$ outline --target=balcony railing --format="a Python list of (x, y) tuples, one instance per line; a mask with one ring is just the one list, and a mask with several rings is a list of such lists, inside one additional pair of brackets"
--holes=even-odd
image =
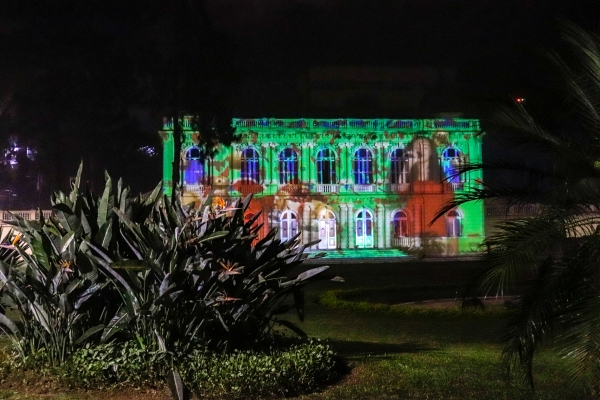
[(211, 186), (207, 185), (191, 185), (187, 184), (189, 185), (185, 185), (185, 191), (188, 192), (200, 195), (204, 195), (210, 192), (211, 188)]
[(455, 191), (460, 191), (464, 190), (464, 182), (449, 182), (448, 185), (449, 190), (454, 192)]
[(394, 184), (390, 184), (390, 191), (392, 192), (403, 193), (410, 192), (411, 190), (411, 184), (409, 183), (392, 183)]
[[(19, 210), (11, 211), (5, 210), (0, 213), (2, 221), (11, 221), (16, 220), (15, 216), (19, 216), (25, 220), (35, 220), (39, 219), (39, 214), (38, 210)], [(52, 214), (52, 210), (42, 210), (43, 215), (45, 219), (49, 219)]]
[(253, 184), (249, 185), (241, 185), (237, 187), (237, 191), (242, 194), (246, 195), (251, 194), (255, 194), (262, 193), (263, 191), (263, 186), (259, 184)]
[(278, 189), (281, 193), (282, 192), (290, 194), (296, 194), (301, 193), (303, 189), (302, 185), (298, 184), (287, 184), (283, 185), (280, 185)]
[(374, 184), (355, 184), (354, 187), (354, 192), (360, 193), (369, 192), (375, 192), (376, 190), (376, 185)]
[(316, 187), (316, 192), (321, 193), (338, 193), (339, 191), (339, 185), (335, 184), (317, 184)]
[(393, 237), (392, 240), (392, 246), (395, 247), (407, 248), (416, 247), (416, 241), (414, 237)]

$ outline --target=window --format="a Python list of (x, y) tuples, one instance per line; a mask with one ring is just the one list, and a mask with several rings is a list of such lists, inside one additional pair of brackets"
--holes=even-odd
[(390, 183), (395, 184), (408, 183), (409, 179), (409, 171), (408, 158), (406, 152), (402, 149), (395, 149), (390, 155), (391, 166), (390, 171)]
[(357, 149), (354, 155), (353, 165), (354, 179), (355, 184), (371, 184), (373, 181), (373, 172), (372, 155), (371, 151), (365, 148)]
[(280, 224), (280, 235), (281, 241), (285, 241), (289, 240), (297, 234), (298, 230), (297, 215), (293, 212), (288, 210), (283, 213), (281, 217)]
[(279, 153), (279, 180), (280, 184), (294, 184), (298, 183), (298, 157), (296, 153), (292, 148), (286, 148)]
[(317, 154), (317, 184), (336, 184), (336, 159), (335, 152), (329, 148), (325, 148), (320, 150)]
[(462, 223), (461, 225), (462, 219), (461, 214), (456, 210), (450, 210), (446, 215), (446, 228), (448, 237), (457, 237), (462, 236)]
[(253, 148), (248, 147), (243, 150), (241, 156), (241, 183), (244, 185), (250, 185), (259, 183), (259, 156), (258, 151)]
[(368, 210), (362, 210), (357, 213), (356, 220), (356, 244), (358, 248), (368, 248), (373, 247), (373, 217), (372, 213)]
[(393, 236), (396, 238), (405, 237), (409, 236), (408, 229), (408, 219), (407, 214), (403, 211), (397, 211), (393, 216), (392, 224), (393, 232)]
[(189, 185), (210, 185), (210, 161), (197, 146), (192, 146), (186, 153), (185, 162), (183, 172), (184, 184)]
[(460, 165), (461, 167), (462, 161), (461, 152), (457, 149), (453, 147), (449, 147), (442, 152), (442, 166), (444, 174), (448, 182), (455, 183), (462, 182), (462, 174), (458, 176), (459, 170)]

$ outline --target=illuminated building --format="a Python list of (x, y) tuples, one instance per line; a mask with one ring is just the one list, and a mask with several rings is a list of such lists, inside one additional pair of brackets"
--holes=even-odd
[[(476, 163), (481, 161), (481, 134), (479, 120), (454, 118), (442, 119), (234, 119), (232, 123), (241, 139), (230, 146), (218, 145), (214, 157), (204, 157), (202, 149), (197, 147), (198, 132), (194, 130), (191, 117), (181, 120), (184, 137), (180, 157), (184, 202), (202, 201), (213, 192), (213, 204), (227, 204), (231, 199), (253, 194), (253, 199), (247, 212), (247, 219), (261, 212), (257, 222), (263, 224), (262, 235), (276, 226), (283, 241), (299, 233), (304, 243), (320, 240), (309, 248), (335, 254), (358, 256), (399, 255), (398, 249), (427, 248), (436, 254), (453, 255), (477, 251), (484, 238), (483, 204), (476, 202), (463, 205), (430, 224), (437, 211), (457, 193), (479, 185), (482, 177), (478, 170), (457, 177), (458, 166), (466, 162)], [(161, 135), (164, 147), (163, 168), (165, 191), (170, 189), (174, 148), (172, 121), (165, 121)]]

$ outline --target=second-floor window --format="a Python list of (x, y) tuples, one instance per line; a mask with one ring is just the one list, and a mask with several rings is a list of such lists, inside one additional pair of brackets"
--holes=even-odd
[(210, 185), (210, 159), (202, 152), (200, 148), (193, 146), (186, 153), (185, 162), (183, 170), (183, 180), (185, 185)]
[(317, 153), (317, 157), (316, 161), (317, 165), (317, 184), (336, 184), (336, 159), (335, 152), (331, 149), (327, 148), (323, 148)]
[(372, 154), (370, 150), (365, 148), (360, 148), (354, 152), (353, 169), (354, 180), (355, 184), (371, 184), (373, 181), (373, 165)]
[(243, 150), (241, 156), (241, 180), (242, 184), (246, 185), (259, 184), (259, 156), (258, 151), (253, 148), (249, 147)]
[(441, 160), (443, 172), (445, 177), (448, 182), (455, 183), (462, 182), (462, 174), (459, 175), (460, 167), (462, 164), (462, 155), (460, 151), (454, 147), (448, 147), (442, 152), (442, 156)]
[(295, 151), (291, 148), (284, 148), (279, 154), (279, 184), (298, 184), (298, 157)]
[(409, 182), (409, 169), (408, 158), (406, 152), (402, 149), (395, 149), (390, 155), (390, 183), (394, 184), (407, 183)]

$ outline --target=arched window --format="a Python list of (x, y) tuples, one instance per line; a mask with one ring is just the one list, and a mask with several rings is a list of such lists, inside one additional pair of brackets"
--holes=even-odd
[(409, 182), (409, 167), (408, 163), (409, 161), (406, 152), (402, 149), (396, 149), (391, 152), (390, 157), (391, 166), (390, 169), (390, 183), (394, 184), (407, 183)]
[(289, 240), (296, 235), (298, 231), (298, 227), (297, 216), (294, 212), (287, 210), (282, 214), (280, 222), (280, 235), (281, 241), (285, 241)]
[(336, 157), (335, 152), (331, 149), (327, 148), (323, 148), (318, 151), (316, 160), (317, 166), (317, 184), (336, 184)]
[(373, 237), (373, 214), (368, 210), (365, 209), (358, 212), (356, 216), (356, 246), (359, 248), (370, 248), (374, 246)]
[(194, 146), (186, 151), (185, 164), (183, 170), (184, 185), (210, 185), (210, 169), (209, 160), (198, 147)]
[(462, 174), (458, 175), (460, 167), (462, 163), (462, 156), (460, 151), (454, 147), (447, 147), (442, 153), (442, 160), (441, 160), (443, 172), (448, 182), (455, 183), (462, 182)]
[(398, 211), (394, 213), (392, 222), (393, 234), (395, 238), (405, 237), (409, 236), (408, 227), (408, 218), (407, 214), (403, 211)]
[(298, 183), (298, 157), (296, 153), (292, 148), (286, 148), (279, 153), (279, 180), (280, 184), (294, 184)]
[(446, 228), (448, 237), (457, 237), (462, 236), (462, 217), (460, 213), (456, 210), (450, 210), (446, 215)]
[(337, 242), (336, 221), (335, 214), (331, 210), (325, 209), (319, 213), (318, 224), (318, 229), (319, 231), (318, 236), (320, 240), (318, 247), (320, 249), (335, 249), (337, 246)]
[(241, 156), (241, 180), (242, 184), (246, 185), (250, 185), (259, 183), (259, 156), (258, 151), (253, 148), (249, 147), (243, 150)]
[(373, 171), (372, 154), (370, 150), (365, 148), (361, 148), (356, 150), (354, 154), (353, 166), (354, 180), (355, 184), (371, 184), (373, 181)]

